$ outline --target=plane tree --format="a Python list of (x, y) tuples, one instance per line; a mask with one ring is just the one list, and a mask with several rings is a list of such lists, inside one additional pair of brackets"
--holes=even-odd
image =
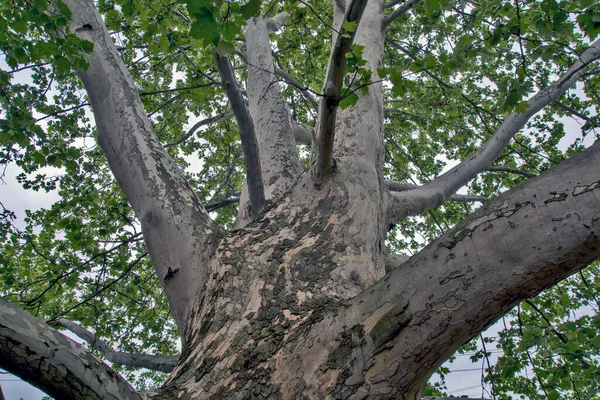
[[(598, 391), (598, 268), (600, 221), (600, 148), (592, 143), (598, 135), (600, 6), (592, 1), (357, 0), (314, 1), (114, 0), (11, 0), (0, 4), (0, 47), (5, 55), (0, 78), (2, 164), (11, 171), (19, 168), (18, 180), (25, 189), (54, 192), (59, 198), (51, 207), (28, 211), (23, 221), (2, 205), (0, 365), (59, 399), (280, 398), (419, 398), (423, 395), (443, 395), (443, 386), (425, 386), (434, 372), (459, 349), (476, 351), (474, 359), (487, 358), (492, 344), (480, 332), (502, 317), (506, 326), (494, 343), (504, 354), (485, 370), (491, 398), (517, 393), (532, 398), (593, 398)], [(90, 347), (76, 344), (59, 330), (79, 335)], [(141, 391), (146, 379), (162, 385)], [(117, 370), (137, 383), (138, 391)]]

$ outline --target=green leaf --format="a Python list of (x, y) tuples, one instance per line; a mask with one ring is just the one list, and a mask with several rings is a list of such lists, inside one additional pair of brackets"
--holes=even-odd
[(359, 99), (359, 97), (355, 92), (351, 91), (348, 89), (345, 90), (346, 93), (342, 98), (338, 104), (341, 109), (345, 109), (351, 106), (355, 106)]
[(86, 40), (82, 40), (80, 46), (83, 51), (87, 53), (91, 53), (93, 51), (94, 45), (92, 42)]
[(233, 44), (229, 42), (221, 40), (217, 44), (216, 48), (218, 53), (222, 56), (227, 56), (233, 54), (234, 50), (235, 49)]
[(56, 5), (57, 7), (61, 12), (63, 16), (70, 20), (72, 16), (71, 10), (69, 8), (62, 0), (56, 0)]
[(17, 19), (13, 21), (10, 25), (15, 32), (23, 34), (27, 33), (27, 25), (25, 21), (21, 19)]
[(260, 9), (262, 2), (261, 0), (249, 0), (248, 2), (240, 7), (240, 12), (243, 18), (247, 20), (248, 19), (252, 17), (255, 17), (259, 15)]
[(529, 103), (526, 101), (521, 101), (516, 105), (515, 110), (517, 113), (524, 114), (527, 110), (529, 107)]
[(431, 16), (441, 10), (441, 7), (440, 0), (426, 0), (425, 3), (427, 16)]
[(216, 22), (212, 16), (212, 15), (204, 13), (206, 14), (196, 15), (196, 21), (193, 22), (190, 28), (190, 34), (193, 38), (198, 39), (202, 39), (204, 46), (206, 46), (211, 43), (216, 45), (218, 43), (220, 36), (218, 31)]
[(160, 52), (160, 50), (159, 43), (155, 42), (153, 42), (149, 44), (148, 49), (150, 53), (154, 55), (158, 55)]
[(188, 11), (189, 14), (194, 16), (197, 14), (202, 14), (207, 11), (206, 10), (211, 8), (213, 5), (211, 1), (209, 0), (187, 0), (186, 3), (186, 7)]
[(343, 24), (343, 29), (347, 32), (355, 32), (357, 28), (357, 23), (354, 21), (344, 21)]
[(241, 27), (234, 23), (230, 22), (225, 22), (221, 27), (222, 34), (224, 40), (231, 41), (235, 40), (236, 36), (241, 33)]
[(44, 166), (46, 162), (46, 158), (43, 154), (39, 152), (36, 152), (32, 154), (34, 161), (41, 166)]
[(133, 16), (135, 12), (135, 8), (134, 7), (131, 3), (128, 3), (121, 6), (121, 9), (125, 17), (131, 17)]
[(424, 60), (424, 64), (425, 68), (431, 68), (435, 66), (437, 64), (437, 60), (435, 56), (431, 54), (429, 54), (425, 56)]
[(59, 57), (55, 59), (55, 63), (56, 72), (59, 74), (64, 74), (70, 71), (71, 67), (71, 63), (67, 58), (63, 57)]
[(418, 72), (424, 69), (425, 68), (425, 64), (423, 60), (422, 60), (419, 59), (412, 62), (409, 67), (409, 70), (413, 72)]

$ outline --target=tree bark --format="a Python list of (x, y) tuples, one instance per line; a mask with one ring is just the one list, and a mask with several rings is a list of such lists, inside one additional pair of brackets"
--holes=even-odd
[(57, 399), (74, 400), (87, 399), (110, 400), (141, 399), (141, 397), (124, 379), (94, 356), (91, 352), (54, 329), (45, 324), (6, 300), (0, 297), (0, 363), (0, 367), (38, 387)]
[(66, 0), (66, 4), (71, 10), (70, 30), (94, 44), (94, 50), (88, 57), (89, 69), (78, 72), (90, 98), (97, 128), (99, 144), (105, 154), (112, 172), (140, 221), (151, 260), (169, 303), (180, 333), (185, 339), (185, 327), (190, 311), (190, 306), (196, 299), (207, 279), (206, 266), (221, 234), (220, 228), (214, 224), (180, 170), (156, 138), (131, 77), (114, 45), (102, 18), (91, 1), (83, 0)]
[[(490, 169), (492, 161), (529, 117), (577, 81), (586, 64), (599, 57), (600, 42), (595, 42), (559, 82), (532, 98), (526, 114), (511, 114), (488, 144), (448, 173), (421, 187), (383, 180), (383, 86), (376, 82), (354, 107), (337, 111), (345, 51), (352, 42), (365, 47), (363, 55), (375, 81), (384, 56), (384, 32), (387, 24), (419, 2), (409, 0), (384, 20), (381, 1), (334, 1), (334, 26), (342, 26), (342, 20), (360, 21), (359, 29), (349, 37), (335, 37), (321, 108), (315, 174), (302, 173), (295, 153), (294, 128), (276, 80), (265, 22), (259, 17), (248, 25), (249, 113), (261, 151), (253, 156), (265, 173), (249, 180), (264, 187), (270, 204), (261, 215), (240, 214), (238, 228), (225, 233), (214, 225), (179, 170), (153, 134), (135, 88), (92, 1), (66, 0), (73, 13), (71, 30), (94, 44), (89, 70), (79, 72), (90, 97), (98, 128), (98, 139), (116, 179), (141, 221), (145, 242), (182, 337), (182, 355), (163, 387), (138, 394), (121, 378), (81, 347), (5, 300), (0, 301), (0, 366), (30, 381), (58, 398), (153, 399), (227, 399), (278, 398), (418, 399), (429, 377), (454, 351), (520, 302), (600, 258), (600, 181), (594, 165), (600, 165), (600, 143), (489, 202), (411, 258), (386, 253), (385, 236), (391, 222), (418, 213), (446, 199), (475, 174)], [(241, 193), (242, 208), (249, 194)], [(245, 109), (237, 92), (237, 105)], [(98, 348), (108, 354), (105, 342)]]
[[(248, 73), (247, 89), (249, 101), (249, 112), (253, 119), (258, 144), (260, 148), (260, 161), (265, 191), (266, 201), (275, 201), (291, 188), (303, 170), (296, 153), (296, 144), (289, 111), (281, 93), (280, 87), (275, 74), (266, 20), (262, 18), (252, 18), (248, 24), (246, 34)], [(240, 206), (235, 226), (239, 228), (247, 224), (251, 219), (247, 209), (247, 190), (245, 186), (240, 200)]]

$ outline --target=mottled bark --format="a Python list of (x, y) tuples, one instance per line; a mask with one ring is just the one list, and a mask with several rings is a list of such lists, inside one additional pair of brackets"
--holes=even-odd
[[(463, 344), (517, 304), (576, 271), (600, 256), (600, 183), (596, 172), (589, 165), (600, 165), (600, 144), (493, 200), (409, 260), (387, 255), (385, 264), (392, 272), (355, 295), (365, 270), (371, 269), (372, 259), (357, 257), (350, 248), (355, 245), (356, 221), (348, 212), (354, 199), (344, 180), (336, 173), (322, 190), (314, 190), (309, 179), (293, 189), (278, 206), (243, 231), (232, 233), (219, 247), (217, 268), (209, 285), (211, 302), (200, 304), (185, 359), (174, 371), (165, 388), (152, 394), (153, 398), (164, 398), (170, 393), (184, 393), (194, 398), (248, 398), (258, 394), (268, 398), (319, 398), (416, 399), (434, 370)], [(354, 273), (344, 274), (345, 267), (354, 266)], [(358, 284), (353, 289), (347, 282)]]
[(94, 356), (91, 352), (59, 332), (38, 320), (8, 301), (0, 297), (0, 368), (18, 376), (43, 390), (56, 399), (73, 400), (87, 399), (110, 400), (141, 399), (141, 397), (124, 379)]
[[(254, 124), (258, 144), (260, 148), (260, 160), (266, 200), (271, 201), (278, 199), (291, 188), (303, 170), (296, 153), (296, 144), (292, 127), (291, 116), (281, 92), (277, 78), (274, 72), (274, 67), (267, 27), (267, 21), (263, 18), (253, 18), (248, 23), (246, 34), (246, 40), (248, 71), (247, 91), (249, 100), (248, 108)], [(247, 196), (248, 190), (243, 188), (236, 226), (241, 227), (247, 224), (251, 218), (247, 209)]]
[(216, 244), (220, 230), (212, 221), (179, 169), (156, 138), (132, 80), (114, 45), (102, 18), (90, 0), (65, 0), (71, 11), (70, 30), (94, 44), (94, 50), (88, 57), (89, 68), (79, 73), (90, 99), (96, 122), (98, 141), (108, 161), (111, 170), (141, 223), (145, 241), (156, 273), (160, 280), (179, 330), (183, 337), (191, 305), (206, 281), (206, 265)]
[[(550, 89), (532, 99), (526, 115), (511, 115), (489, 144), (449, 173), (420, 188), (383, 180), (383, 85), (374, 83), (356, 105), (329, 115), (319, 129), (329, 130), (329, 154), (323, 153), (323, 136), (318, 151), (331, 160), (317, 162), (317, 186), (311, 173), (301, 174), (295, 154), (294, 128), (275, 77), (264, 19), (251, 20), (248, 27), (249, 107), (258, 140), (264, 185), (271, 207), (253, 218), (240, 212), (239, 228), (225, 233), (216, 228), (176, 167), (153, 135), (136, 91), (97, 12), (88, 0), (67, 0), (73, 12), (72, 30), (95, 45), (89, 60), (91, 68), (80, 74), (91, 100), (98, 127), (98, 138), (113, 172), (140, 219), (149, 252), (183, 338), (182, 356), (163, 387), (140, 395), (149, 399), (220, 399), (278, 398), (417, 399), (429, 377), (457, 348), (520, 302), (581, 268), (600, 256), (600, 183), (595, 166), (600, 164), (600, 143), (491, 201), (413, 257), (387, 254), (384, 242), (389, 223), (429, 207), (438, 195), (443, 200), (464, 184), (465, 177), (490, 169), (492, 157), (533, 113), (570, 85), (582, 72), (581, 64)], [(137, 398), (138, 394), (88, 352), (3, 300), (0, 305), (0, 365), (61, 398)], [(385, 25), (380, 0), (370, 0), (361, 15), (359, 28), (349, 42), (365, 46), (363, 55), (375, 81), (382, 61)], [(357, 19), (351, 8), (359, 2), (334, 0), (334, 24), (339, 27), (343, 18)], [(345, 54), (334, 34), (334, 50), (327, 81), (338, 88), (339, 56)], [(391, 15), (395, 18), (418, 2), (408, 1)], [(579, 64), (596, 55), (597, 49), (583, 53)], [(310, 128), (301, 129), (305, 141), (313, 137)]]

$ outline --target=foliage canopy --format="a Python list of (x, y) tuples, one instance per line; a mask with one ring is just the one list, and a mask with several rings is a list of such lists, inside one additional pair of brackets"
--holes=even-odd
[[(27, 190), (53, 192), (61, 197), (51, 208), (28, 211), (22, 221), (2, 205), (0, 256), (0, 293), (41, 319), (52, 322), (63, 316), (82, 324), (124, 351), (176, 354), (178, 336), (159, 285), (145, 252), (138, 221), (114, 180), (96, 141), (87, 97), (74, 71), (87, 68), (85, 56), (94, 46), (65, 31), (71, 11), (59, 0), (52, 8), (46, 0), (7, 0), (0, 3), (0, 49), (5, 56), (0, 69), (0, 163), (10, 171), (19, 171), (18, 180)], [(600, 4), (593, 0), (554, 1), (492, 0), (425, 0), (397, 19), (392, 18), (401, 1), (384, 5), (390, 19), (386, 42), (386, 62), (376, 72), (384, 85), (385, 172), (388, 179), (422, 185), (440, 174), (446, 166), (476, 151), (510, 112), (526, 110), (527, 98), (563, 74), (600, 32)], [(185, 173), (191, 185), (219, 225), (231, 227), (244, 175), (238, 128), (229, 117), (230, 109), (213, 62), (212, 49), (232, 57), (241, 86), (246, 77), (242, 46), (245, 20), (261, 13), (270, 17), (286, 12), (290, 15), (284, 28), (270, 36), (277, 67), (296, 78), (282, 87), (295, 121), (314, 127), (316, 112), (308, 98), (320, 96), (333, 33), (331, 3), (322, 1), (122, 0), (101, 0), (96, 3), (138, 88), (156, 134)], [(496, 345), (504, 351), (494, 367), (486, 368), (484, 380), (500, 399), (515, 393), (530, 398), (599, 398), (600, 314), (600, 270), (594, 265), (518, 307), (508, 316), (498, 337), (482, 339), (489, 349)], [(528, 122), (527, 129), (516, 136), (495, 163), (498, 168), (480, 175), (465, 188), (468, 194), (492, 197), (563, 161), (599, 137), (600, 71), (597, 62), (576, 86)], [(447, 202), (442, 206), (401, 222), (387, 238), (390, 252), (412, 255), (474, 209), (471, 203)], [(347, 77), (340, 107), (353, 107), (360, 93), (367, 91), (375, 73), (365, 68), (358, 45), (347, 56)], [(488, 356), (475, 341), (465, 346), (476, 361)], [(147, 372), (135, 378), (141, 386), (145, 378), (161, 381), (159, 373)], [(213, 116), (200, 130), (189, 127)], [(351, 23), (342, 26), (347, 33), (357, 28)], [(301, 147), (300, 151), (308, 161), (308, 151)]]

